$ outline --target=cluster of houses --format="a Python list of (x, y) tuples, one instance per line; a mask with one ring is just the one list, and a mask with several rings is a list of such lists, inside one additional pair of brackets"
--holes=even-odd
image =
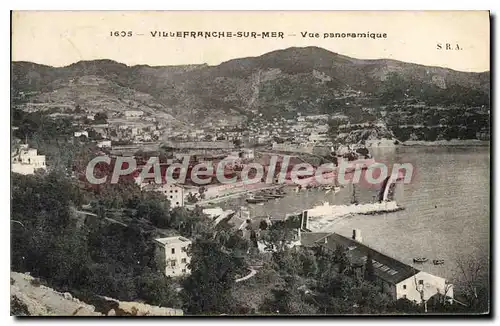
[(146, 142), (155, 141), (159, 139), (165, 128), (165, 126), (155, 118), (147, 115), (142, 111), (125, 111), (118, 116), (114, 114), (105, 121), (96, 121), (92, 118), (92, 122), (88, 123), (75, 122), (75, 127), (80, 128), (74, 132), (74, 137), (77, 138), (81, 137), (92, 138), (99, 140), (109, 140), (117, 142)]
[(12, 172), (21, 174), (26, 175), (34, 174), (37, 169), (47, 170), (46, 164), (46, 160), (45, 155), (38, 155), (37, 149), (31, 148), (26, 144), (20, 144), (18, 148), (11, 154), (11, 168)]
[[(209, 123), (203, 128), (195, 128), (188, 130), (173, 130), (169, 132), (169, 139), (182, 142), (193, 141), (224, 141), (233, 142), (238, 141), (244, 144), (271, 144), (277, 140), (289, 142), (296, 144), (330, 144), (328, 133), (328, 121), (331, 117), (325, 114), (303, 116), (299, 114), (297, 117), (287, 119), (283, 117), (275, 118), (271, 120), (267, 120), (261, 117), (257, 117), (251, 120), (244, 126), (239, 125), (235, 126), (220, 126)], [(342, 115), (336, 115), (334, 119), (347, 119)]]
[[(273, 219), (267, 216), (259, 217), (251, 217), (248, 211), (243, 206), (239, 212), (217, 208), (204, 209), (204, 213), (211, 218), (217, 230), (231, 230), (251, 242), (255, 243), (258, 250), (262, 252), (272, 250), (262, 240), (264, 235), (272, 224), (285, 222), (292, 232), (293, 238), (288, 240), (287, 247), (292, 248), (321, 248), (334, 251), (340, 248), (344, 249), (348, 257), (355, 275), (364, 275), (368, 257), (371, 257), (374, 270), (374, 277), (372, 281), (381, 292), (389, 294), (393, 300), (406, 299), (418, 303), (427, 302), (431, 299), (453, 301), (453, 285), (443, 278), (420, 270), (412, 266), (378, 251), (363, 242), (360, 230), (354, 230), (352, 237), (347, 237), (337, 233), (310, 232), (307, 228), (307, 216), (305, 212), (296, 216), (288, 216), (284, 219)], [(157, 246), (157, 257), (166, 276), (181, 276), (189, 274), (190, 270), (188, 265), (190, 260), (188, 248), (191, 243), (189, 239), (179, 236), (154, 239)], [(299, 217), (299, 219), (291, 219), (291, 217)]]
[(314, 144), (319, 144), (324, 142), (328, 142), (328, 125), (329, 115), (313, 115), (303, 116), (298, 113), (297, 117), (287, 119), (283, 117), (267, 120), (259, 118), (249, 121), (247, 128), (249, 132), (249, 141), (254, 143), (261, 144), (270, 143), (278, 139), (299, 144), (307, 143)]

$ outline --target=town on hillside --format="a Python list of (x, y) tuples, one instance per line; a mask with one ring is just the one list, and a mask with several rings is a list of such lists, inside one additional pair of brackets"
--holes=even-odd
[[(490, 73), (463, 71), (389, 59), (357, 59), (315, 46), (291, 47), (278, 46), (255, 57), (241, 56), (219, 64), (145, 65), (131, 66), (108, 59), (81, 61), (55, 67), (17, 59), (12, 62), (10, 260), (11, 316), (269, 316), (300, 315), (314, 316), (485, 315), (491, 313), (490, 189), (486, 186), (490, 179)], [(172, 31), (166, 42), (187, 46), (187, 38)], [(112, 32), (109, 37), (126, 42), (130, 37)], [(147, 50), (136, 47), (147, 58)]]

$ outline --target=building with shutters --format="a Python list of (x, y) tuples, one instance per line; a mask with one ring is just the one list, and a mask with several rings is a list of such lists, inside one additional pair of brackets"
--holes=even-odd
[(154, 240), (156, 245), (156, 260), (161, 269), (167, 277), (168, 276), (173, 277), (186, 275), (190, 273), (190, 270), (188, 265), (190, 261), (190, 257), (188, 253), (188, 248), (192, 242), (187, 238), (180, 236), (173, 237), (159, 238)]

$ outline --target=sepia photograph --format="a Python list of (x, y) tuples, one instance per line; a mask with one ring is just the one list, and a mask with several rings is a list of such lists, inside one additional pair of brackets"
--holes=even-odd
[(491, 177), (490, 11), (11, 11), (10, 121), (10, 316), (161, 316), (165, 317), (284, 316), (487, 316), (491, 314), (492, 258)]

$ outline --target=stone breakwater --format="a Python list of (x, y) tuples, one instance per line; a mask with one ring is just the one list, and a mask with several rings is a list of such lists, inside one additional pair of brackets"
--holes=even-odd
[(386, 202), (361, 204), (353, 205), (329, 205), (327, 202), (320, 206), (317, 206), (311, 209), (307, 210), (308, 218), (308, 228), (314, 232), (327, 232), (332, 231), (336, 223), (341, 220), (350, 216), (357, 215), (374, 215), (395, 212), (404, 209), (404, 208), (400, 206), (394, 201), (384, 201)]

